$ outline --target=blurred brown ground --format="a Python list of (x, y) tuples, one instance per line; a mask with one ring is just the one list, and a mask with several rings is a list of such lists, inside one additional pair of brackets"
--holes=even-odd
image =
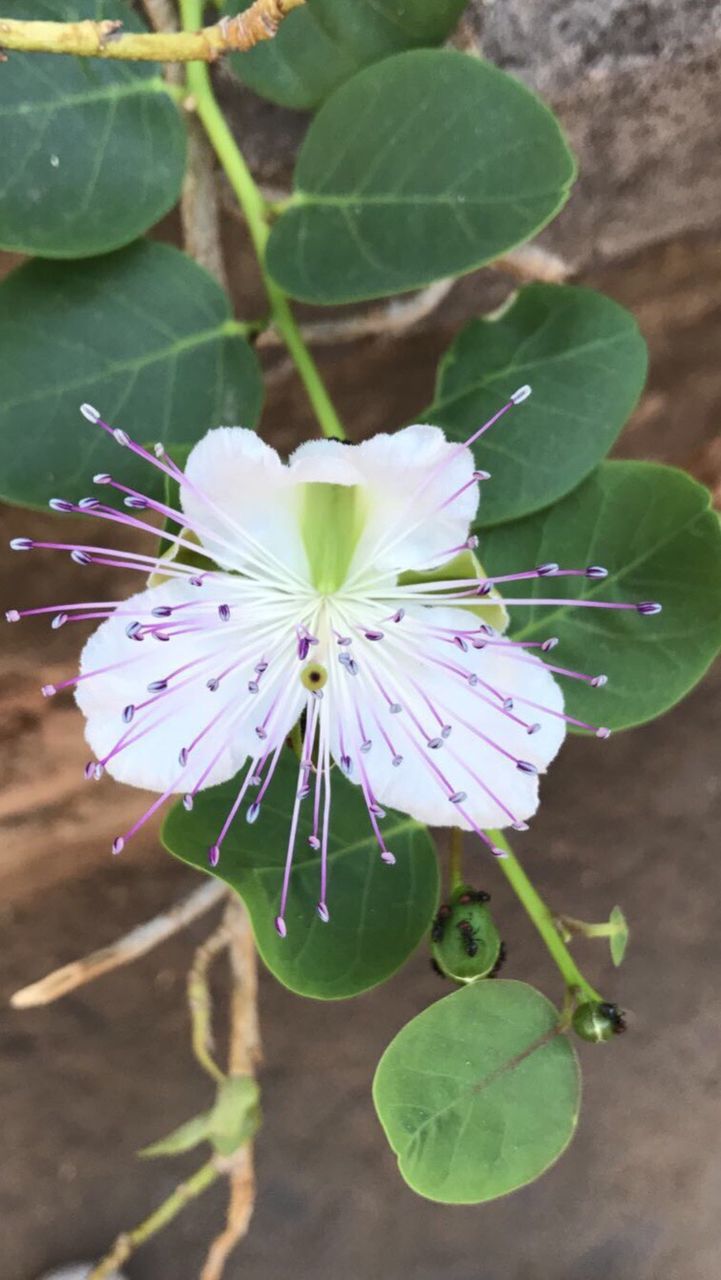
[[(602, 943), (585, 945), (589, 975), (637, 1014), (632, 1033), (612, 1045), (584, 1050), (585, 1100), (579, 1133), (568, 1155), (538, 1184), (484, 1209), (447, 1209), (417, 1200), (400, 1182), (373, 1113), (369, 1087), (377, 1057), (399, 1026), (443, 991), (420, 953), (386, 988), (347, 1004), (326, 1006), (295, 999), (267, 978), (262, 985), (264, 1127), (257, 1145), (259, 1195), (249, 1237), (227, 1268), (229, 1280), (295, 1275), (300, 1280), (413, 1276), (414, 1280), (717, 1280), (721, 1250), (721, 1079), (717, 990), (721, 958), (716, 867), (721, 839), (721, 669), (684, 703), (657, 723), (602, 743), (571, 740), (543, 786), (544, 809), (518, 848), (551, 904), (573, 915), (599, 920), (619, 901), (633, 923), (632, 945), (622, 971), (612, 972)], [(137, 809), (138, 795), (106, 780), (96, 788), (78, 780), (86, 755), (80, 719), (69, 698), (42, 702), (37, 685), (74, 662), (79, 634), (28, 626), (6, 631), (1, 681), (0, 893), (4, 959), (0, 997), (0, 1114), (4, 1157), (0, 1164), (0, 1280), (33, 1280), (47, 1265), (100, 1254), (119, 1230), (138, 1221), (193, 1163), (137, 1163), (134, 1151), (208, 1103), (208, 1090), (188, 1051), (183, 979), (203, 922), (147, 958), (48, 1009), (22, 1014), (7, 1011), (8, 994), (49, 969), (112, 940), (197, 883), (159, 850), (150, 831), (119, 860), (108, 857), (109, 839)], [(638, 29), (599, 31), (554, 65), (555, 46), (540, 48), (528, 3), (516, 0), (485, 27), (486, 48), (553, 98), (586, 163), (572, 205), (546, 241), (578, 267), (578, 276), (633, 309), (651, 348), (648, 392), (618, 446), (622, 456), (657, 458), (688, 468), (721, 496), (721, 269), (721, 174), (708, 196), (721, 135), (716, 46), (695, 37), (716, 5), (569, 2), (575, 16), (653, 10), (665, 35), (662, 50), (638, 49)], [(439, 310), (403, 337), (318, 349), (318, 360), (354, 437), (405, 422), (428, 401), (436, 361), (465, 317), (504, 295), (509, 283), (482, 271), (461, 282)], [(212, 1192), (127, 1265), (130, 1280), (195, 1280), (209, 1237), (222, 1225), (222, 1193)], [(510, 950), (508, 976), (532, 979), (556, 996), (559, 986), (542, 947), (491, 867), (479, 859), (479, 874), (493, 892)], [(2, 556), (2, 606), (74, 597), (77, 574), (67, 562)], [(257, 167), (269, 182), (283, 182), (299, 122), (234, 95), (231, 108), (249, 128)], [(303, 395), (279, 355), (268, 356), (272, 379), (263, 433), (283, 447), (313, 432)], [(224, 235), (235, 288), (250, 316), (242, 230), (228, 219)], [(48, 527), (51, 518), (5, 511), (2, 536)], [(694, 143), (697, 161), (681, 173), (675, 159)], [(558, 32), (559, 3), (545, 0), (550, 32)], [(691, 40), (676, 39), (680, 8)]]

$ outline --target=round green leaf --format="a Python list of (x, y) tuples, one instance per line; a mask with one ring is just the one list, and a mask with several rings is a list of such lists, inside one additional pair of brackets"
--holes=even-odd
[[(320, 856), (307, 845), (312, 829), (312, 800), (301, 811), (290, 896), (286, 913), (287, 938), (278, 937), (273, 924), (277, 912), (293, 802), (298, 783), (298, 762), (289, 750), (283, 754), (258, 820), (250, 826), (240, 815), (224, 840), (220, 862), (212, 873), (236, 889), (248, 907), (260, 955), (278, 980), (298, 994), (323, 999), (340, 999), (358, 994), (389, 978), (405, 961), (429, 929), (439, 893), (437, 858), (426, 828), (407, 817), (389, 812), (383, 824), (384, 835), (398, 862), (392, 868), (382, 863), (360, 791), (335, 770), (333, 776), (333, 804), (329, 851), (329, 923), (323, 923), (316, 914), (320, 879)], [(237, 794), (238, 780), (200, 793), (190, 814), (179, 805), (170, 812), (163, 831), (163, 842), (173, 855), (208, 872), (207, 854)]]
[[(48, 257), (86, 257), (127, 244), (161, 218), (179, 197), (185, 165), (186, 129), (156, 65), (48, 55), (12, 53), (0, 74), (0, 131), (2, 135), (2, 164), (0, 168), (0, 248)], [(121, 19), (127, 31), (144, 30), (128, 5), (117, 0), (23, 0), (11, 6), (13, 18), (70, 21), (81, 19)]]
[(293, 196), (273, 228), (267, 250), (270, 273), (289, 294), (307, 301), (332, 304), (376, 297), (423, 286), (438, 278), (472, 270), (528, 238), (548, 222), (565, 202), (574, 176), (574, 161), (555, 118), (531, 92), (489, 63), (453, 51), (417, 50), (396, 55), (363, 70), (333, 93), (311, 125), (298, 159)]
[(422, 417), (444, 428), (449, 438), (464, 441), (489, 419), (520, 385), (531, 383), (533, 395), (481, 438), (473, 449), (479, 466), (492, 472), (492, 481), (484, 486), (478, 523), (484, 527), (520, 517), (555, 502), (582, 481), (606, 454), (638, 400), (646, 377), (647, 348), (631, 314), (609, 298), (584, 287), (533, 284), (521, 289), (509, 306), (492, 319), (473, 320), (461, 331), (441, 363), (433, 404)]
[(561, 1155), (573, 1136), (580, 1103), (580, 1078), (576, 1056), (566, 1037), (557, 1032), (558, 1013), (551, 1003), (532, 987), (514, 980), (475, 983), (433, 1004), (404, 1027), (387, 1048), (377, 1068), (373, 1090), (376, 1109), (405, 1181), (419, 1194), (442, 1203), (467, 1204), (493, 1200), (536, 1179)]
[(53, 496), (82, 497), (95, 471), (109, 469), (119, 478), (156, 497), (163, 498), (162, 474), (127, 450), (120, 449), (97, 427), (92, 426), (78, 413), (81, 402), (93, 402), (112, 426), (121, 426), (135, 439), (180, 445), (197, 441), (210, 427), (234, 423), (252, 427), (258, 422), (263, 384), (255, 354), (241, 336), (242, 327), (232, 319), (229, 301), (219, 285), (187, 256), (170, 246), (142, 241), (111, 255), (72, 263), (33, 261), (18, 268), (0, 286), (0, 490), (8, 501), (40, 506)]
[[(707, 490), (679, 471), (655, 464), (617, 461), (605, 463), (581, 486), (550, 510), (484, 532), (480, 553), (490, 575), (521, 571), (554, 559), (566, 568), (602, 564), (610, 571), (606, 580), (546, 577), (503, 586), (504, 596), (511, 618), (510, 635), (516, 639), (541, 639), (555, 635), (561, 642), (547, 660), (578, 671), (609, 676), (606, 688), (592, 688), (581, 681), (560, 677), (569, 714), (591, 723), (620, 729), (654, 718), (676, 703), (702, 677), (721, 646), (721, 529)], [(660, 601), (664, 611), (658, 616), (641, 616), (636, 612), (584, 607), (516, 607), (507, 603), (510, 598), (582, 598), (625, 602)]]
[[(308, 0), (304, 6), (291, 12), (281, 25), (275, 37), (244, 53), (231, 56), (230, 62), (239, 78), (252, 89), (270, 100), (290, 108), (307, 109), (317, 106), (334, 89), (363, 67), (404, 49), (441, 44), (453, 28), (465, 6), (466, 0), (388, 0)], [(252, 0), (232, 0), (226, 7), (227, 13), (238, 13), (248, 8)]]

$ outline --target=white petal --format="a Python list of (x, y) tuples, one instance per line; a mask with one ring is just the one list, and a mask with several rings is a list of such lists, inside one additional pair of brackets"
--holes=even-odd
[[(564, 705), (561, 690), (542, 662), (527, 652), (492, 646), (466, 653), (427, 632), (427, 626), (467, 629), (469, 615), (458, 609), (415, 610), (399, 624), (387, 627), (382, 641), (353, 643), (359, 673), (340, 688), (344, 751), (354, 759), (353, 781), (365, 770), (372, 793), (379, 802), (433, 825), (489, 829), (527, 820), (538, 806), (538, 777), (518, 770), (515, 760), (527, 761), (542, 773), (558, 751), (565, 735), (565, 721), (523, 703), (524, 698), (559, 713)], [(365, 754), (359, 751), (361, 735), (353, 717), (359, 716), (373, 748)], [(465, 677), (437, 665), (437, 661), (478, 676), (480, 682), (473, 688)], [(391, 738), (393, 750), (404, 757), (401, 766), (392, 766), (392, 752), (382, 732)], [(340, 732), (334, 729), (331, 739), (334, 756), (340, 758)], [(404, 708), (399, 714), (392, 714), (378, 684), (389, 698)], [(494, 690), (516, 701), (508, 714)], [(531, 735), (511, 717), (542, 727)], [(467, 798), (457, 805), (450, 802), (449, 794), (465, 793)], [(429, 749), (427, 739), (441, 738), (441, 748)], [(451, 726), (450, 736), (442, 738), (442, 724)]]
[(188, 483), (181, 486), (182, 505), (190, 526), (194, 528), (216, 561), (226, 567), (242, 570), (254, 564), (266, 567), (268, 572), (287, 570), (307, 579), (306, 555), (299, 536), (296, 512), (297, 491), (289, 470), (282, 462), (276, 451), (264, 443), (255, 432), (240, 427), (221, 427), (207, 433), (189, 454), (185, 469)]
[[(122, 737), (127, 745), (108, 761), (107, 772), (120, 781), (149, 790), (188, 792), (212, 764), (201, 785), (208, 787), (236, 775), (246, 758), (262, 755), (273, 742), (283, 739), (297, 719), (306, 697), (299, 680), (287, 679), (296, 661), (293, 628), (283, 627), (268, 652), (253, 637), (262, 632), (262, 610), (245, 610), (242, 603), (243, 583), (230, 577), (222, 581), (207, 581), (201, 589), (173, 580), (133, 596), (88, 639), (81, 656), (81, 674), (122, 662), (128, 665), (79, 681), (75, 697), (86, 718), (86, 738), (97, 758), (104, 761)], [(163, 643), (149, 636), (139, 642), (128, 637), (126, 629), (136, 616), (143, 624), (162, 622), (150, 612), (155, 607), (188, 603), (209, 605), (201, 616), (210, 628), (175, 636)], [(270, 661), (257, 694), (250, 694), (247, 683), (255, 677), (255, 665), (264, 657)], [(148, 691), (148, 685), (195, 661), (195, 666), (172, 677), (166, 691)], [(242, 664), (222, 680), (216, 692), (209, 691), (206, 682), (242, 658)], [(179, 761), (179, 753), (217, 719), (191, 752), (185, 769)], [(255, 731), (275, 703), (267, 741), (261, 741)], [(136, 712), (129, 723), (123, 722), (123, 710), (155, 698), (151, 705)], [(228, 623), (218, 620), (217, 605), (230, 602), (232, 613)]]

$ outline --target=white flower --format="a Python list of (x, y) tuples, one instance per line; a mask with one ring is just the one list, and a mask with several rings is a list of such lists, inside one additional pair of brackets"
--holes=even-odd
[[(300, 808), (305, 802), (313, 811), (311, 846), (319, 850), (319, 916), (328, 920), (327, 852), (335, 764), (361, 789), (382, 859), (394, 862), (381, 831), (385, 805), (434, 825), (470, 829), (493, 848), (485, 829), (525, 825), (538, 806), (538, 777), (557, 753), (567, 728), (561, 689), (540, 654), (556, 641), (518, 644), (504, 637), (505, 609), (491, 605), (497, 626), (483, 620), (483, 607), (495, 598), (495, 584), (473, 567), (469, 531), (478, 507), (480, 478), (469, 446), (448, 443), (438, 427), (418, 425), (353, 446), (318, 440), (298, 447), (287, 465), (249, 429), (213, 429), (192, 449), (183, 475), (158, 445), (153, 456), (84, 405), (85, 416), (179, 483), (182, 514), (102, 474), (94, 479), (125, 494), (125, 513), (92, 500), (51, 502), (56, 510), (81, 512), (158, 533), (137, 514), (149, 509), (174, 522), (181, 532), (165, 534), (175, 558), (142, 556), (87, 544), (12, 542), (18, 551), (44, 545), (68, 550), (80, 564), (123, 564), (163, 579), (124, 601), (48, 607), (30, 613), (55, 612), (55, 627), (73, 618), (106, 617), (82, 650), (80, 676), (68, 681), (86, 718), (86, 736), (96, 758), (86, 771), (161, 793), (131, 829), (113, 842), (115, 853), (172, 794), (181, 793), (188, 809), (199, 790), (239, 775), (237, 796), (208, 853), (216, 865), (229, 827), (241, 811), (250, 823), (258, 819), (286, 738), (300, 721), (302, 736), (297, 789), (289, 817), (288, 855), (276, 925), (281, 935)], [(544, 565), (512, 577), (555, 576), (558, 565)], [(593, 566), (573, 572), (602, 578), (606, 570)], [(450, 563), (451, 580), (428, 575)], [(502, 410), (526, 398), (524, 387)], [(596, 684), (604, 678), (564, 672)], [(621, 606), (652, 612), (648, 604)]]

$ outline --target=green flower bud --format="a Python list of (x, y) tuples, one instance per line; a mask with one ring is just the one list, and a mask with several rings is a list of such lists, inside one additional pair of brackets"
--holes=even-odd
[(595, 1043), (607, 1041), (626, 1030), (626, 1022), (623, 1014), (615, 1004), (604, 1002), (585, 1002), (577, 1007), (573, 1015), (572, 1024), (575, 1031), (584, 1040)]
[(494, 975), (504, 960), (504, 947), (488, 907), (489, 895), (465, 885), (458, 888), (447, 903), (442, 904), (434, 920), (431, 933), (431, 948), (434, 965), (441, 974), (459, 983), (467, 983)]

